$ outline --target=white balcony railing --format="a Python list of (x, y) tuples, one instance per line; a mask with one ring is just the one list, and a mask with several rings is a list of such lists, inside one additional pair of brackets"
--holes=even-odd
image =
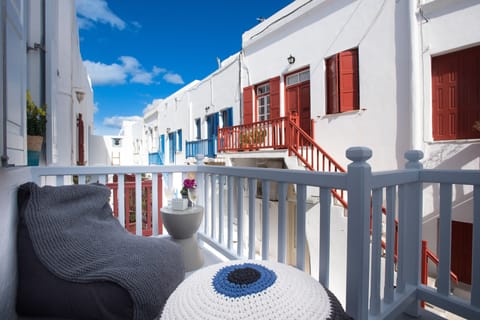
[[(346, 269), (345, 308), (354, 319), (374, 319), (393, 318), (404, 312), (416, 316), (420, 311), (420, 299), (466, 318), (480, 318), (480, 171), (423, 170), (420, 161), (422, 152), (412, 151), (405, 154), (408, 161), (405, 170), (372, 173), (367, 161), (371, 156), (371, 150), (364, 148), (350, 148), (346, 153), (351, 162), (346, 173), (326, 173), (275, 169), (204, 166), (90, 167), (52, 167), (32, 168), (33, 180), (40, 184), (62, 185), (73, 181), (73, 176), (78, 176), (78, 183), (94, 182), (107, 183), (112, 175), (118, 175), (118, 212), (120, 221), (123, 225), (125, 215), (123, 187), (125, 174), (134, 174), (136, 181), (136, 232), (141, 235), (142, 209), (141, 180), (144, 175), (152, 177), (152, 212), (157, 213), (161, 200), (156, 197), (159, 186), (158, 176), (167, 174), (180, 175), (195, 174), (200, 194), (199, 204), (205, 207), (204, 220), (198, 237), (230, 259), (245, 257), (267, 259), (273, 255), (281, 262), (288, 262), (287, 253), (291, 248), (289, 240), (293, 230), (294, 265), (303, 270), (309, 267), (305, 262), (307, 253), (306, 220), (307, 212), (319, 215), (320, 223), (317, 228), (319, 253), (310, 253), (319, 266), (318, 280), (328, 288), (331, 272), (339, 272), (330, 268), (330, 259), (337, 253), (330, 251), (332, 234), (330, 229), (333, 205), (330, 189), (345, 190), (348, 196), (348, 227)], [(467, 301), (450, 295), (450, 253), (452, 206), (452, 188), (454, 184), (473, 186), (473, 242), (471, 299)], [(423, 183), (439, 184), (440, 211), (438, 289), (420, 284), (423, 193)], [(395, 226), (394, 217), (398, 218), (398, 264), (394, 259)], [(158, 214), (153, 214), (153, 235), (158, 234)], [(382, 231), (382, 204), (387, 210), (386, 227)], [(278, 210), (271, 210), (271, 198), (274, 189)], [(287, 216), (294, 209), (293, 227)], [(382, 235), (386, 240), (386, 249), (381, 248)], [(318, 199), (314, 206), (311, 199)]]

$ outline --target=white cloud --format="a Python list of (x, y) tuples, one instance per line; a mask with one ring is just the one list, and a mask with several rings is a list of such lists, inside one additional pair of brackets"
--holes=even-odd
[(139, 116), (114, 116), (112, 117), (108, 117), (103, 119), (103, 125), (107, 126), (108, 127), (121, 128), (122, 126), (123, 121), (139, 121), (143, 120), (143, 118)]
[[(97, 23), (109, 24), (113, 27), (122, 30), (125, 28), (126, 24), (121, 18), (111, 11), (106, 0), (76, 0), (76, 4), (77, 14), (82, 18), (92, 23), (94, 22)], [(79, 23), (79, 27), (82, 28), (82, 26), (92, 26), (87, 24)]]
[(123, 56), (119, 58), (120, 63), (106, 64), (99, 62), (95, 62), (86, 60), (84, 63), (93, 85), (113, 85), (124, 84), (128, 82), (149, 85), (154, 83), (154, 78), (158, 75), (165, 72), (165, 69), (154, 66), (151, 71), (145, 70), (136, 58), (129, 56)]
[(152, 73), (155, 75), (157, 75), (161, 73), (165, 73), (166, 71), (166, 69), (155, 66), (154, 66), (152, 70)]
[(105, 85), (122, 84), (126, 83), (127, 75), (124, 69), (121, 65), (115, 63), (110, 65), (104, 64), (100, 62), (94, 62), (86, 60), (84, 64), (90, 77), (92, 81), (92, 85)]
[(184, 84), (184, 82), (182, 78), (179, 74), (169, 72), (164, 75), (163, 78), (166, 82), (174, 84)]
[(77, 17), (77, 24), (79, 29), (91, 29), (94, 25), (94, 23), (92, 21), (82, 17)]
[(132, 23), (130, 24), (138, 30), (142, 28), (142, 26), (138, 21), (137, 21), (130, 22)]
[(125, 72), (131, 76), (130, 81), (132, 83), (139, 83), (148, 85), (153, 83), (153, 79), (156, 75), (155, 70), (155, 66), (151, 73), (145, 70), (144, 70), (141, 65), (136, 58), (128, 56), (123, 56), (118, 59), (121, 61), (124, 68)]
[(138, 83), (148, 85), (153, 83), (153, 74), (145, 71), (140, 71), (136, 73), (135, 73), (130, 80), (131, 83)]
[(127, 56), (122, 56), (118, 59), (121, 63), (106, 64), (99, 62), (95, 62), (87, 60), (84, 63), (93, 85), (115, 85), (129, 83), (137, 83), (147, 85), (156, 83), (154, 78), (161, 74), (164, 74), (163, 78), (166, 82), (174, 84), (185, 84), (182, 78), (179, 74), (167, 72), (166, 69), (155, 66), (154, 65), (151, 71), (148, 71), (143, 68), (141, 64), (135, 57)]
[(141, 66), (137, 59), (133, 57), (129, 56), (122, 56), (118, 59), (121, 61), (124, 68), (126, 72), (130, 72), (128, 73), (134, 72), (140, 69), (142, 67)]

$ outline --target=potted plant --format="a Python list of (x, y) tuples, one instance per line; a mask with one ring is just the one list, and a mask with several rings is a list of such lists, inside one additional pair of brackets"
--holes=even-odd
[(197, 185), (195, 179), (188, 179), (188, 178), (183, 181), (183, 186), (180, 192), (182, 196), (182, 198), (184, 198), (188, 199), (188, 205), (189, 207), (193, 206), (196, 199), (196, 189)]
[(30, 92), (27, 89), (27, 142), (28, 164), (30, 166), (34, 166), (38, 165), (41, 152), (46, 131), (46, 104), (40, 107), (35, 104), (32, 99)]

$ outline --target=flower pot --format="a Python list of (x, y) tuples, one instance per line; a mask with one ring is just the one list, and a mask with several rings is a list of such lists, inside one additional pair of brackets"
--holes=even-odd
[(27, 138), (27, 165), (30, 166), (38, 166), (42, 148), (43, 142), (43, 137), (41, 136), (32, 136), (28, 135)]
[(34, 136), (28, 135), (27, 138), (27, 150), (40, 152), (42, 149), (43, 140), (43, 136)]
[(27, 165), (30, 166), (38, 166), (39, 164), (40, 155), (40, 151), (34, 151), (28, 150), (27, 153)]

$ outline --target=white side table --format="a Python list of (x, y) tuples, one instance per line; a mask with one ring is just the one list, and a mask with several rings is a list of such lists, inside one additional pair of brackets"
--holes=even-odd
[(171, 240), (177, 243), (182, 247), (185, 264), (185, 268), (186, 272), (192, 271), (199, 268), (203, 265), (204, 260), (198, 245), (196, 233), (202, 221), (204, 209), (200, 206), (196, 206), (181, 210), (174, 210), (171, 208), (161, 208), (161, 212), (163, 223), (171, 237)]

